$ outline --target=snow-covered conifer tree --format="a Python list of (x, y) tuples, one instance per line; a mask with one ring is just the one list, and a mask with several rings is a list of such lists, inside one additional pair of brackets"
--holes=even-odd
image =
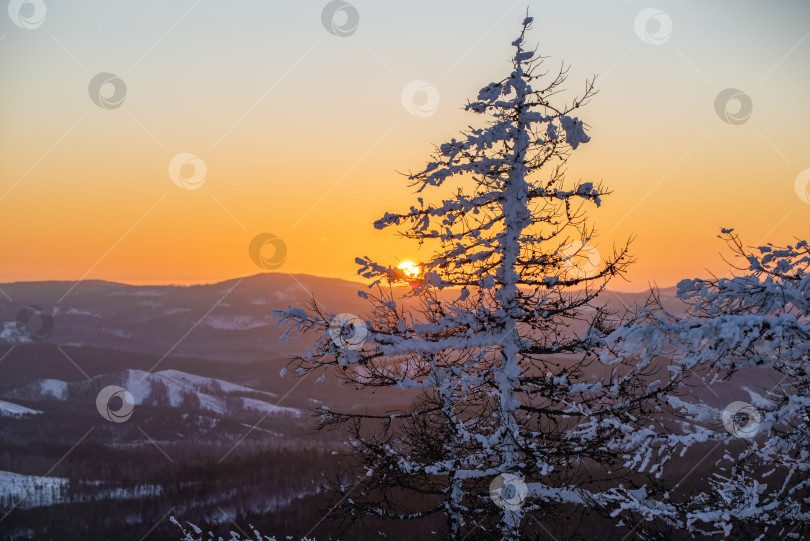
[(744, 264), (734, 267), (734, 276), (709, 279), (689, 279), (678, 283), (678, 296), (691, 306), (685, 318), (659, 311), (647, 321), (621, 328), (610, 339), (618, 348), (642, 357), (652, 357), (666, 352), (678, 368), (699, 375), (708, 386), (724, 380), (741, 399), (727, 403), (714, 391), (701, 396), (669, 396), (669, 402), (691, 426), (701, 427), (684, 433), (637, 435), (640, 440), (656, 441), (658, 458), (691, 450), (695, 459), (705, 461), (703, 469), (713, 473), (691, 493), (672, 491), (680, 482), (680, 477), (666, 476), (669, 481), (657, 496), (656, 513), (659, 518), (691, 533), (738, 539), (806, 539), (810, 531), (810, 382), (810, 248), (804, 239), (784, 248), (768, 244), (748, 251), (731, 229), (723, 229), (722, 236)]
[(391, 285), (402, 273), (367, 258), (358, 259), (361, 274), (370, 281), (374, 293), (359, 292), (371, 305), (366, 317), (295, 308), (275, 313), (288, 338), (312, 330), (320, 335), (314, 347), (293, 362), (300, 374), (333, 372), (359, 387), (384, 388), (414, 398), (410, 407), (395, 411), (323, 411), (322, 426), (348, 426), (354, 451), (361, 464), (358, 475), (340, 478), (336, 512), (352, 516), (364, 513), (405, 520), (443, 513), (446, 519), (445, 537), (473, 540), (485, 529), (505, 540), (520, 539), (540, 521), (553, 528), (556, 514), (566, 515), (588, 508), (608, 514), (618, 505), (598, 495), (631, 472), (623, 443), (656, 409), (660, 396), (677, 383), (666, 375), (656, 377), (654, 364), (618, 358), (609, 367), (597, 361), (605, 337), (623, 321), (596, 300), (611, 279), (622, 275), (631, 261), (627, 244), (601, 259), (593, 247), (594, 231), (585, 218), (586, 208), (600, 205), (608, 191), (593, 182), (570, 182), (564, 176), (566, 160), (580, 145), (590, 142), (583, 121), (574, 115), (594, 95), (594, 80), (587, 81), (582, 95), (558, 104), (567, 69), (542, 74), (544, 59), (526, 47), (525, 38), (533, 20), (527, 16), (514, 46), (511, 73), (484, 87), (465, 109), (486, 119), (482, 127), (472, 127), (440, 146), (424, 168), (407, 176), (418, 195), (415, 204), (403, 212), (388, 212), (374, 224), (379, 229), (394, 227), (428, 251), (420, 263), (420, 281), (406, 296)]

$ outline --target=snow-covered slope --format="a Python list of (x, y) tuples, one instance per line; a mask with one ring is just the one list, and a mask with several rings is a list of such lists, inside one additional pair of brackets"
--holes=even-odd
[[(234, 409), (250, 410), (280, 416), (300, 417), (303, 413), (297, 409), (274, 405), (275, 395), (219, 379), (203, 377), (175, 370), (168, 370), (151, 373), (140, 370), (126, 370), (124, 382), (120, 385), (128, 390), (133, 396), (135, 404), (167, 402), (172, 408), (199, 401), (199, 408), (218, 414), (234, 413)], [(239, 396), (243, 394), (266, 397), (268, 400)], [(161, 394), (165, 388), (165, 397)]]
[(21, 417), (27, 415), (33, 415), (42, 414), (42, 411), (32, 409), (13, 403), (0, 400), (0, 416), (9, 417)]
[(51, 505), (60, 501), (67, 488), (68, 479), (55, 477), (40, 477), (0, 471), (0, 498), (14, 501), (18, 507), (24, 508)]
[[(62, 502), (83, 500), (82, 496), (74, 495), (72, 500), (68, 500), (68, 479), (59, 477), (43, 477), (19, 474), (0, 470), (0, 500), (15, 502), (16, 506), (23, 509), (51, 505)], [(102, 499), (121, 500), (143, 498), (162, 493), (162, 488), (154, 485), (142, 485), (126, 488), (111, 486), (104, 486), (99, 482), (93, 480), (90, 484), (99, 486), (99, 489), (93, 492), (95, 499)]]
[[(61, 401), (82, 400), (88, 395), (108, 385), (118, 385), (132, 394), (135, 405), (147, 404), (202, 411), (222, 415), (246, 413), (257, 413), (281, 417), (302, 417), (304, 413), (299, 409), (275, 405), (279, 399), (275, 394), (232, 383), (225, 380), (200, 376), (176, 370), (165, 370), (152, 373), (141, 370), (126, 370), (119, 372), (97, 376), (90, 381), (69, 382), (53, 379), (38, 380), (5, 393), (3, 397), (36, 401), (57, 400)], [(5, 401), (10, 414), (12, 407), (27, 409)], [(0, 413), (5, 410), (0, 405)]]

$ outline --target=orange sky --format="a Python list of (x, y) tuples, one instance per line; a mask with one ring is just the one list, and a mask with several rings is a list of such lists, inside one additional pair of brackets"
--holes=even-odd
[[(474, 2), (413, 2), (403, 6), (354, 1), (360, 20), (357, 30), (347, 37), (332, 36), (320, 21), (324, 2), (272, 6), (259, 1), (236, 8), (192, 1), (124, 6), (91, 0), (79, 6), (50, 5), (40, 27), (25, 29), (4, 17), (0, 33), (0, 61), (5, 77), (0, 94), (2, 113), (0, 176), (0, 281), (95, 278), (140, 283), (184, 283), (219, 280), (262, 271), (248, 257), (249, 240), (263, 231), (279, 236), (287, 246), (286, 262), (277, 270), (356, 279), (354, 257), (368, 255), (383, 263), (420, 259), (416, 248), (371, 225), (383, 212), (408, 209), (414, 197), (397, 171), (422, 168), (432, 148), (481, 118), (459, 110), (484, 84), (508, 75), (510, 50), (526, 4)], [(623, 289), (641, 289), (652, 280), (665, 287), (685, 277), (724, 271), (718, 227), (736, 227), (746, 243), (783, 242), (810, 234), (810, 206), (798, 197), (793, 181), (810, 166), (809, 107), (810, 6), (805, 2), (730, 2), (661, 4), (673, 28), (662, 44), (647, 44), (633, 28), (643, 4), (616, 2), (528, 3), (537, 23), (528, 40), (537, 42), (553, 68), (563, 60), (572, 66), (568, 87), (575, 92), (591, 74), (600, 74), (599, 93), (581, 115), (590, 125), (591, 142), (572, 153), (568, 177), (603, 181), (615, 191), (591, 217), (603, 236), (594, 243), (602, 251), (634, 234), (636, 262)], [(203, 159), (208, 173), (198, 190), (182, 190), (169, 178), (169, 161), (183, 151)], [(100, 108), (88, 96), (88, 83), (99, 72), (111, 72), (127, 83), (124, 103), (115, 109)], [(751, 118), (737, 126), (724, 122), (715, 111), (715, 96), (728, 87), (741, 89), (753, 102)], [(402, 90), (412, 80), (429, 81), (441, 98), (434, 114), (414, 117), (403, 105)], [(655, 20), (646, 27), (654, 38), (662, 31)]]

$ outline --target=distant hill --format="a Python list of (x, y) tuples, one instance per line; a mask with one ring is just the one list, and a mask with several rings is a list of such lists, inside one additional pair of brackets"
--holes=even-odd
[[(356, 294), (368, 288), (363, 283), (298, 274), (266, 273), (212, 284), (185, 286), (138, 286), (94, 280), (77, 283), (53, 281), (0, 284), (1, 288), (12, 300), (0, 296), (0, 344), (19, 345), (34, 341), (16, 321), (25, 306), (37, 306), (53, 317), (53, 327), (46, 342), (64, 346), (93, 347), (163, 356), (199, 358), (240, 362), (289, 357), (304, 350), (307, 344), (300, 342), (280, 343), (279, 338), (282, 330), (276, 327), (271, 311), (289, 306), (307, 306), (315, 299), (327, 312), (366, 315), (370, 305)], [(645, 294), (608, 292), (601, 298), (617, 310), (643, 301)], [(676, 304), (673, 289), (660, 291), (665, 303)]]
[(301, 351), (301, 344), (279, 342), (282, 330), (276, 327), (271, 311), (291, 305), (307, 305), (314, 298), (329, 311), (361, 313), (367, 305), (356, 293), (364, 285), (343, 280), (302, 275), (262, 274), (212, 284), (187, 286), (137, 286), (94, 280), (80, 283), (68, 294), (74, 282), (19, 282), (0, 285), (13, 302), (3, 299), (0, 305), (0, 343), (23, 344), (34, 341), (17, 322), (18, 314), (27, 306), (38, 306), (53, 317), (53, 331), (47, 338), (48, 343), (71, 346), (90, 346), (122, 351), (234, 361), (247, 361), (288, 356)]

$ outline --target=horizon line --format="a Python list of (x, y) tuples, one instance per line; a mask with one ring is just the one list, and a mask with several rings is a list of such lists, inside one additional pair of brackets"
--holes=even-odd
[[(90, 278), (81, 280), (67, 279), (12, 280), (0, 282), (0, 287), (18, 284), (57, 283), (78, 284), (86, 282), (105, 283), (133, 287), (187, 287), (216, 285), (243, 279), (255, 278), (261, 276), (300, 276), (319, 279), (334, 280), (352, 283), (362, 286), (367, 286), (370, 282), (338, 276), (317, 275), (305, 272), (286, 272), (269, 271), (226, 278), (214, 278), (210, 279), (177, 281), (137, 279), (123, 281), (118, 279)], [(651, 286), (659, 290), (674, 289), (676, 284), (661, 286), (657, 284), (648, 284), (646, 288), (632, 289), (622, 289), (606, 288), (606, 292), (618, 292), (628, 294), (637, 294), (649, 292)]]

